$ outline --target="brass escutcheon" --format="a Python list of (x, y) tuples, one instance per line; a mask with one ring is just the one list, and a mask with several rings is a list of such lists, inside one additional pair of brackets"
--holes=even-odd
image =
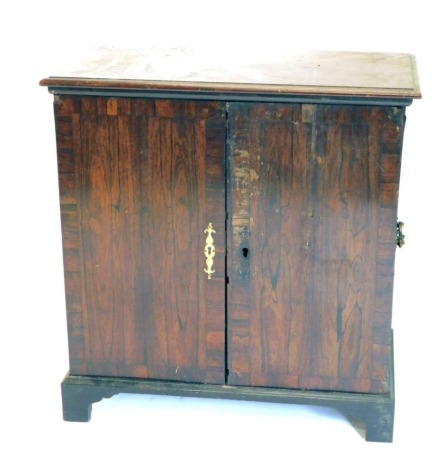
[(212, 279), (212, 275), (216, 271), (212, 269), (214, 261), (215, 253), (214, 238), (213, 240), (212, 234), (215, 234), (216, 232), (213, 228), (212, 224), (210, 221), (203, 233), (207, 233), (206, 242), (204, 249), (204, 254), (206, 258), (206, 262), (207, 268), (204, 268), (204, 271), (207, 275), (207, 279)]

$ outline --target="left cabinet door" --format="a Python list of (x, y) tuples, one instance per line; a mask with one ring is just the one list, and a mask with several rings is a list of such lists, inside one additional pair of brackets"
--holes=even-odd
[[(55, 117), (57, 140), (70, 363), (70, 374), (148, 378), (209, 383), (224, 383), (225, 373), (225, 179), (224, 175), (225, 145), (225, 111), (222, 103), (156, 100), (135, 98), (79, 97), (55, 95)], [(208, 233), (204, 230), (212, 223), (214, 252), (211, 280), (203, 270), (207, 267), (205, 249)]]

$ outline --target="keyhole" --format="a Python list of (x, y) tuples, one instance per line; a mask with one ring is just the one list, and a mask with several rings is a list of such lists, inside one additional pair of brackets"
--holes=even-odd
[(242, 249), (242, 253), (245, 259), (246, 257), (247, 259), (249, 250), (248, 248), (244, 248)]

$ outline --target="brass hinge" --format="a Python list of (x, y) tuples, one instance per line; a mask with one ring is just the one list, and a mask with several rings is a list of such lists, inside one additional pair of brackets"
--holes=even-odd
[(400, 221), (397, 221), (396, 228), (396, 244), (400, 249), (405, 243), (405, 236), (402, 231), (404, 226), (404, 223)]

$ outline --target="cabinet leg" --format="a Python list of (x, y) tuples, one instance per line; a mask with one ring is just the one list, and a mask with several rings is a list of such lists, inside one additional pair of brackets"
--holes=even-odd
[(390, 399), (388, 403), (372, 404), (350, 404), (340, 403), (339, 406), (333, 406), (337, 408), (350, 420), (354, 427), (360, 422), (365, 426), (365, 437), (366, 441), (375, 442), (392, 442), (393, 437), (394, 417), (394, 403)]
[(381, 442), (392, 442), (393, 436), (394, 412), (394, 405), (389, 405), (370, 409), (368, 412), (363, 418), (366, 425), (366, 441)]
[(66, 376), (61, 385), (63, 410), (63, 418), (65, 421), (86, 422), (90, 421), (91, 418), (92, 404), (100, 401), (104, 398), (109, 398), (117, 393), (105, 387), (100, 387), (90, 386), (73, 380), (68, 376)]

